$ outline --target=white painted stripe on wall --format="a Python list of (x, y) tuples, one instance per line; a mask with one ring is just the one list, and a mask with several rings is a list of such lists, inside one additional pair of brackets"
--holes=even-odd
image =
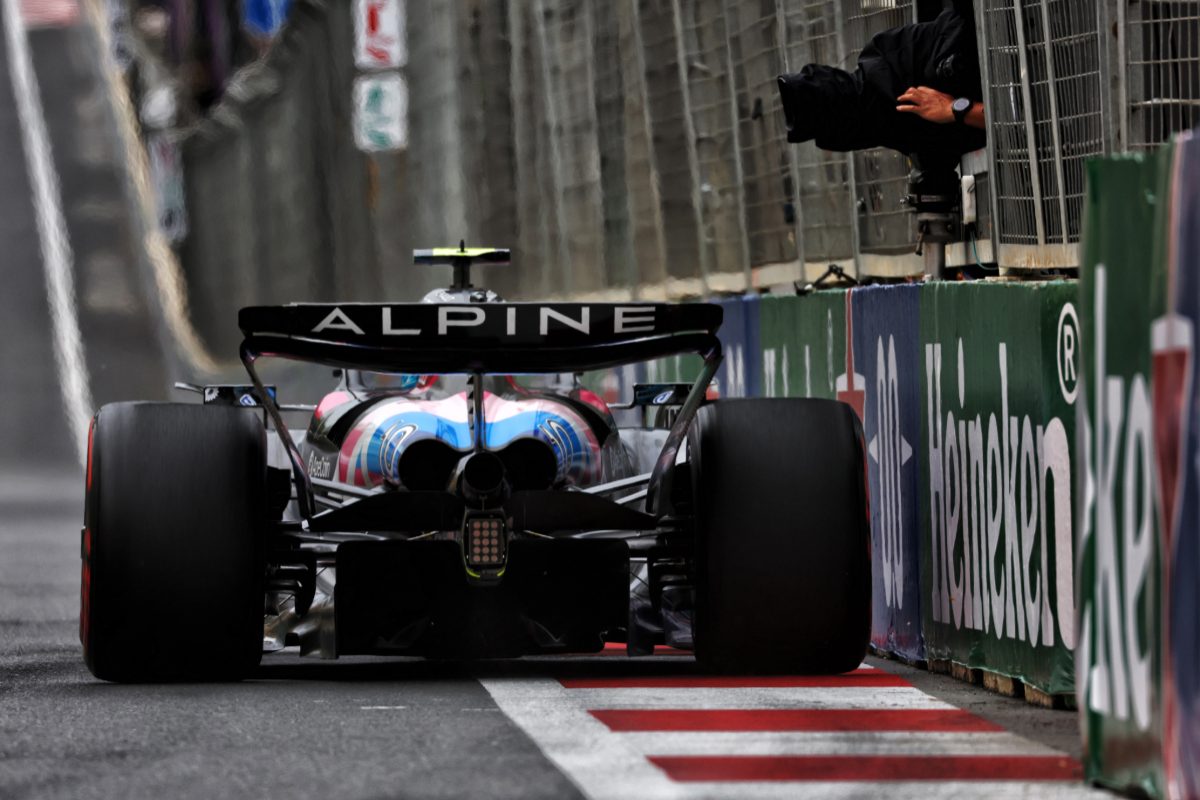
[(846, 687), (824, 688), (794, 687), (684, 688), (657, 688), (570, 689), (574, 702), (591, 709), (948, 709), (954, 707), (912, 687)]
[(781, 732), (639, 731), (615, 733), (627, 747), (645, 755), (702, 756), (737, 755), (784, 755), (993, 756), (1059, 756), (1058, 751), (1011, 733), (915, 732)]
[(86, 436), (93, 408), (89, 378), (78, 321), (74, 279), (74, 261), (61, 205), (61, 189), (52, 156), (40, 94), (30, 55), (27, 33), (17, 0), (1, 0), (8, 56), (27, 170), (33, 194), (33, 202), (42, 255), (54, 340), (54, 348), (67, 425), (81, 464), (86, 461)]

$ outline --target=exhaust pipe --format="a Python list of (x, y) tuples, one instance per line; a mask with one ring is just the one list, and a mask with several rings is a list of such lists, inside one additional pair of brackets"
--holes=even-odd
[(508, 494), (508, 484), (506, 480), (504, 464), (498, 456), (488, 451), (479, 451), (466, 456), (460, 461), (457, 469), (459, 486), (463, 496), (470, 505), (480, 508), (499, 505)]

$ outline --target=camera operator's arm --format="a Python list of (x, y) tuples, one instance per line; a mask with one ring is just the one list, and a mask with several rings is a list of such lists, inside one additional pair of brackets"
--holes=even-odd
[(964, 98), (957, 99), (949, 95), (928, 87), (910, 87), (898, 100), (897, 111), (904, 113), (913, 113), (928, 121), (939, 124), (948, 124), (960, 122), (970, 127), (981, 129), (986, 127), (984, 104)]

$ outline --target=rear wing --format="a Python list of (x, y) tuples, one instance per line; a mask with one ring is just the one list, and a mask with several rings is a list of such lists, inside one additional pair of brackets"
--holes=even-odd
[(536, 373), (575, 372), (606, 368), (688, 352), (704, 355), (719, 348), (716, 337), (724, 310), (716, 304), (591, 303), (383, 304), (342, 303), (338, 304), (301, 304), (243, 308), (239, 313), (244, 357), (277, 356), (347, 368), (392, 372), (451, 373)]
[[(262, 355), (289, 358), (345, 368), (387, 372), (496, 374), (577, 372), (607, 368), (689, 352), (703, 356), (701, 372), (678, 412), (647, 486), (647, 508), (658, 510), (660, 497), (670, 498), (674, 464), (689, 426), (723, 357), (717, 334), (724, 310), (716, 304), (588, 303), (377, 304), (343, 303), (250, 307), (239, 311), (239, 325), (244, 335), (240, 355), (259, 397), (269, 396), (254, 364)], [(291, 462), (299, 506), (304, 519), (312, 519), (316, 504), (307, 467), (275, 403), (265, 406)], [(484, 420), (482, 393), (472, 388), (473, 419)]]

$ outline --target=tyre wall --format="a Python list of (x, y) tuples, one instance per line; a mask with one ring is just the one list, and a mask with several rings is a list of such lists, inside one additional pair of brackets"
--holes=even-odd
[(1200, 429), (1200, 392), (1195, 379), (1195, 356), (1200, 315), (1200, 146), (1189, 138), (1147, 157), (1108, 160), (1090, 165), (1085, 256), (1080, 285), (1082, 341), (1086, 357), (1078, 413), (1084, 457), (1078, 465), (1086, 491), (1081, 494), (1078, 691), (1085, 742), (1085, 766), (1089, 779), (1120, 789), (1140, 791), (1152, 797), (1200, 798)]

